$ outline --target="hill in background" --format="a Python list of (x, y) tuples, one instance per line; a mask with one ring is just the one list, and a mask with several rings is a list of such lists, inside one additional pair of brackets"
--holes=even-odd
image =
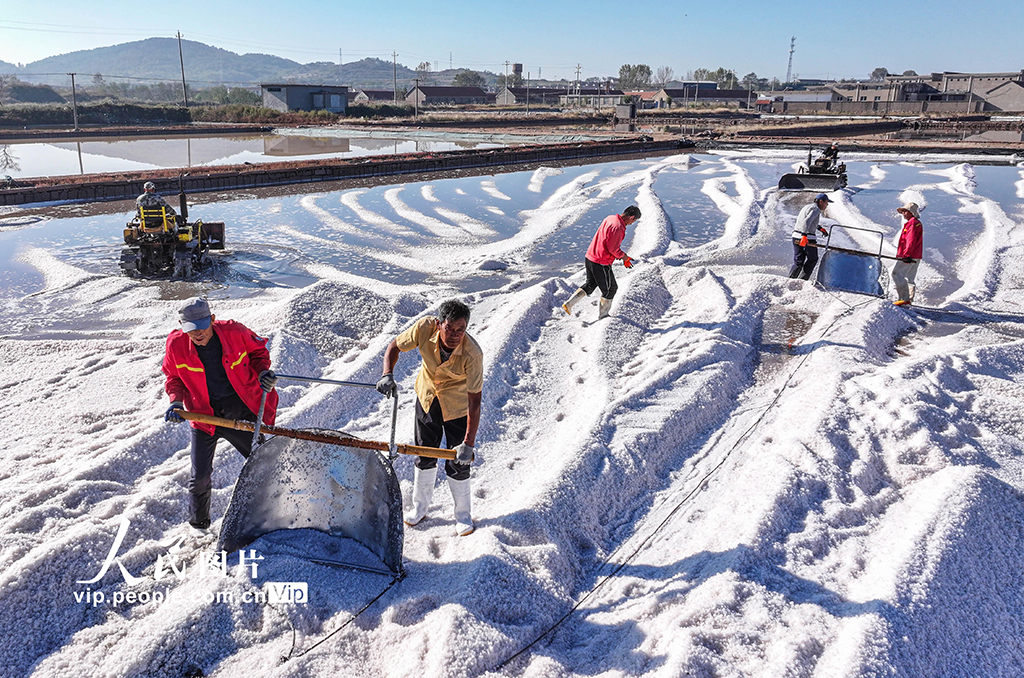
[[(422, 74), (406, 66), (375, 58), (368, 58), (340, 65), (329, 62), (314, 62), (306, 64), (267, 54), (240, 54), (194, 41), (182, 40), (181, 47), (186, 79), (191, 87), (198, 89), (219, 85), (255, 87), (262, 83), (295, 83), (347, 85), (356, 88), (390, 89), (394, 83), (396, 69), (399, 88), (411, 88), (414, 78), (420, 77), (423, 83), (447, 86), (461, 69), (454, 69), (431, 73), (424, 80)], [(181, 75), (177, 40), (173, 38), (150, 38), (144, 40), (58, 55), (27, 64), (22, 68), (0, 61), (0, 73), (12, 73), (23, 81), (65, 87), (71, 83), (65, 73), (75, 72), (80, 75), (76, 82), (87, 89), (94, 75), (99, 74), (107, 81), (118, 82), (118, 77), (156, 81), (180, 81)], [(497, 81), (497, 74), (482, 72), (489, 85)]]

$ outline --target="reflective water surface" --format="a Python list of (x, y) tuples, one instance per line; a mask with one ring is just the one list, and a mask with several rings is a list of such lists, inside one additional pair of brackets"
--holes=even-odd
[[(463, 292), (580, 271), (587, 246), (600, 220), (632, 203), (643, 205), (646, 217), (622, 245), (627, 252), (648, 246), (651, 238), (667, 238), (677, 254), (704, 247), (723, 237), (729, 223), (743, 222), (739, 243), (725, 245), (718, 261), (760, 265), (781, 273), (788, 269), (792, 254), (788, 236), (797, 211), (810, 199), (809, 193), (777, 193), (778, 178), (803, 159), (800, 154), (730, 153), (622, 160), (591, 165), (516, 171), (488, 176), (461, 176), (352, 188), (321, 184), (190, 195), (192, 218), (226, 222), (227, 251), (217, 254), (214, 268), (192, 281), (133, 281), (159, 287), (161, 295), (186, 295), (215, 287), (242, 296), (273, 286), (304, 287), (326, 276), (350, 276), (398, 285), (446, 285), (455, 280)], [(957, 260), (988, 230), (996, 213), (978, 206), (993, 203), (1008, 219), (1020, 219), (1024, 210), (1024, 169), (1012, 166), (974, 166), (953, 162), (918, 163), (892, 157), (846, 157), (851, 185), (837, 196), (832, 218), (881, 232), (887, 248), (895, 244), (901, 226), (894, 209), (910, 198), (924, 203), (925, 259), (932, 278), (920, 291), (927, 298), (940, 298), (963, 285)], [(0, 214), (0, 303), (18, 305), (56, 277), (96, 276), (117, 278), (123, 225), (131, 216), (131, 202), (7, 209)], [(745, 246), (744, 238), (763, 238), (756, 250)], [(772, 229), (765, 239), (758, 229)]]
[(208, 136), (120, 139), (106, 139), (0, 144), (0, 176), (19, 178), (150, 170), (155, 169), (250, 163), (254, 164), (328, 157), (351, 157), (498, 147), (504, 145), (489, 141), (421, 139), (399, 137), (386, 139), (354, 136), (335, 136), (313, 137), (276, 134), (261, 134), (214, 137)]

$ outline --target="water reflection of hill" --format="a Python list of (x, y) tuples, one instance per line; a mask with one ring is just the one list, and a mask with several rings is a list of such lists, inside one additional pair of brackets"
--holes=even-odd
[[(214, 164), (223, 159), (245, 152), (263, 154), (263, 145), (261, 137), (205, 137), (201, 138), (171, 138), (123, 141), (93, 141), (81, 143), (81, 152), (85, 154), (125, 160), (153, 165), (164, 168)], [(55, 147), (76, 152), (78, 148), (77, 143), (53, 143)]]

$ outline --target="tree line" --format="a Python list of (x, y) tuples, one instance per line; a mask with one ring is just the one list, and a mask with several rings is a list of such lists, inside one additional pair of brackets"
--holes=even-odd
[[(76, 87), (75, 94), (80, 102), (98, 101), (164, 103), (179, 103), (183, 101), (181, 83), (167, 82), (149, 83), (115, 82), (106, 81), (101, 74), (97, 74)], [(71, 87), (62, 88), (24, 83), (15, 76), (5, 75), (0, 77), (0, 104), (27, 103), (60, 100), (71, 101)], [(226, 105), (232, 104), (249, 105), (258, 105), (263, 101), (260, 94), (244, 87), (228, 87), (221, 85), (205, 88), (196, 88), (187, 84), (186, 90), (190, 103)], [(37, 96), (40, 91), (51, 92), (56, 98), (41, 99)], [(28, 98), (25, 93), (37, 94)]]

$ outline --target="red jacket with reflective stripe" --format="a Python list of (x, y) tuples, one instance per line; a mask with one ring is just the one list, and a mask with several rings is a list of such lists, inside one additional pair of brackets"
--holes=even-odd
[(610, 215), (604, 219), (594, 236), (586, 254), (586, 258), (595, 263), (605, 265), (610, 265), (617, 259), (623, 259), (626, 255), (620, 247), (626, 233), (626, 227), (619, 215)]
[[(230, 321), (214, 321), (212, 327), (222, 345), (224, 367), (230, 383), (245, 405), (254, 413), (258, 413), (262, 392), (257, 376), (263, 371), (270, 369), (271, 361), (266, 345), (268, 340), (257, 335), (240, 323)], [(165, 390), (172, 402), (181, 400), (188, 411), (212, 415), (213, 411), (209, 399), (204, 366), (194, 345), (186, 333), (179, 329), (171, 332), (167, 339), (162, 369), (165, 375)], [(263, 422), (270, 426), (275, 423), (278, 394), (275, 388), (268, 394), (264, 410)], [(189, 422), (191, 426), (212, 435), (215, 429), (213, 425)]]
[(921, 221), (915, 217), (911, 217), (903, 226), (900, 236), (896, 256), (899, 258), (911, 258), (919, 260), (922, 259), (923, 251), (923, 227)]

